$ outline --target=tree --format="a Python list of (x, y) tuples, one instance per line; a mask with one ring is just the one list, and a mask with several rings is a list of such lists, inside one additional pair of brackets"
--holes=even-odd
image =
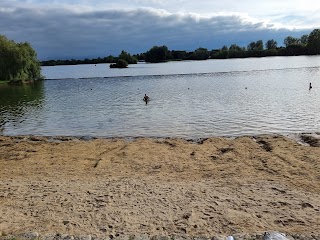
[(247, 50), (250, 51), (262, 51), (263, 49), (263, 41), (261, 40), (259, 40), (255, 42), (251, 42), (247, 47)]
[(228, 52), (229, 50), (227, 46), (225, 45), (224, 45), (219, 52), (217, 57), (219, 58), (223, 58), (223, 59), (228, 57)]
[(265, 45), (266, 49), (271, 50), (272, 49), (276, 49), (277, 47), (277, 42), (275, 40), (271, 39), (267, 41)]
[(37, 58), (37, 54), (28, 42), (22, 43), (16, 43), (12, 40), (8, 40), (5, 36), (0, 35), (0, 80), (10, 81), (15, 80), (19, 81), (24, 80), (33, 80), (42, 78), (41, 74), (41, 70), (40, 63)]
[(186, 59), (187, 54), (186, 51), (179, 51), (173, 50), (172, 49), (171, 54), (172, 59), (176, 60), (180, 59), (178, 60), (182, 60)]
[(291, 45), (298, 45), (299, 43), (299, 39), (297, 38), (291, 37), (293, 36), (289, 36), (285, 38), (284, 41), (284, 45), (287, 47)]
[(128, 64), (137, 64), (137, 58), (131, 56), (130, 53), (128, 53), (125, 51), (123, 49), (118, 58), (121, 59), (125, 60)]
[(320, 29), (315, 29), (309, 34), (308, 39), (308, 44), (307, 42), (308, 51), (312, 54), (320, 54)]
[(228, 57), (231, 58), (241, 58), (245, 57), (246, 52), (245, 49), (246, 48), (242, 48), (236, 44), (232, 44), (229, 48), (228, 53)]
[(263, 41), (262, 40), (258, 40), (256, 43), (256, 50), (259, 51), (265, 50), (264, 49)]
[(299, 40), (300, 44), (305, 45), (307, 45), (308, 41), (308, 39), (309, 35), (306, 34), (302, 36), (301, 37)]
[(229, 48), (229, 52), (230, 50), (233, 51), (242, 51), (242, 48), (240, 47), (236, 44), (232, 44)]
[(228, 51), (228, 48), (225, 44), (221, 49), (221, 51)]
[(228, 56), (228, 48), (225, 44), (221, 49), (216, 50), (212, 50), (211, 53), (211, 58), (216, 59), (226, 59)]
[(168, 48), (165, 46), (155, 46), (150, 49), (150, 50), (145, 53), (145, 61), (148, 62), (160, 62), (167, 61), (170, 54)]
[(193, 55), (193, 58), (196, 60), (205, 60), (209, 58), (209, 53), (207, 48), (199, 48), (197, 49), (196, 49)]
[(255, 48), (256, 47), (255, 42), (250, 42), (252, 43), (248, 44), (247, 49), (249, 51), (253, 51)]

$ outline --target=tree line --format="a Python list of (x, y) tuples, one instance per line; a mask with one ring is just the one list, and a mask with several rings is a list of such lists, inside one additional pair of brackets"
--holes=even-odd
[[(224, 45), (222, 48), (210, 50), (201, 47), (193, 51), (189, 51), (169, 50), (167, 46), (155, 46), (146, 52), (144, 53), (136, 54), (131, 56), (128, 52), (122, 51), (118, 57), (110, 56), (102, 58), (79, 60), (57, 60), (43, 61), (42, 66), (63, 65), (86, 64), (111, 63), (116, 63), (111, 65), (111, 67), (116, 67), (120, 66), (125, 67), (129, 64), (137, 63), (137, 61), (144, 61), (153, 63), (177, 60), (197, 60), (216, 59), (239, 58), (256, 57), (279, 56), (317, 55), (315, 54), (320, 54), (320, 29), (315, 29), (310, 33), (297, 38), (290, 36), (286, 37), (283, 42), (284, 46), (278, 47), (278, 43), (273, 39), (267, 40), (264, 44), (262, 40), (250, 42), (246, 47), (241, 47), (237, 44), (233, 44), (229, 46)], [(125, 60), (119, 62), (120, 59)]]
[(169, 51), (166, 46), (155, 46), (145, 53), (140, 54), (136, 57), (140, 60), (144, 60), (147, 62), (160, 62), (172, 60), (197, 60), (216, 59), (239, 58), (256, 57), (281, 56), (315, 55), (320, 54), (320, 29), (315, 29), (308, 35), (304, 35), (299, 38), (289, 36), (284, 39), (284, 47), (278, 47), (278, 43), (273, 39), (268, 40), (264, 45), (262, 40), (251, 42), (245, 47), (241, 47), (236, 44), (229, 45), (229, 47), (225, 45), (219, 49), (211, 50), (211, 51), (206, 48), (199, 48), (192, 52), (182, 51)]
[[(300, 38), (289, 36), (284, 39), (284, 47), (278, 47), (278, 43), (272, 39), (269, 40), (264, 44), (262, 40), (251, 42), (245, 47), (241, 47), (235, 44), (228, 46), (224, 45), (221, 49), (209, 50), (206, 48), (199, 48), (194, 51), (185, 51), (169, 50), (167, 46), (155, 46), (146, 52), (134, 55), (122, 50), (118, 57), (110, 56), (102, 58), (79, 60), (53, 60), (40, 62), (42, 66), (64, 65), (87, 64), (111, 63), (110, 67), (127, 67), (128, 64), (134, 64), (139, 61), (154, 62), (160, 62), (176, 60), (198, 60), (215, 59), (238, 58), (256, 57), (277, 56), (315, 55), (320, 53), (320, 29), (314, 29), (310, 34), (301, 36)], [(0, 80), (11, 81), (33, 80), (42, 78), (41, 73), (41, 68), (40, 63), (37, 58), (37, 54), (28, 42), (18, 43), (8, 39), (4, 36), (0, 35)]]

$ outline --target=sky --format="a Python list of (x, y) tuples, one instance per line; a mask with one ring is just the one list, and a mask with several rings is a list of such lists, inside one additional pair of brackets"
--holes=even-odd
[(198, 48), (217, 49), (225, 45), (236, 44), (245, 48), (251, 41), (275, 39), (281, 47), (286, 36), (300, 37), (305, 34), (309, 34), (314, 28), (320, 28), (320, 1), (312, 0), (268, 0), (264, 1), (250, 0), (150, 0), (0, 0), (0, 35), (4, 35), (8, 38), (17, 42), (29, 42), (36, 51), (40, 60), (61, 59), (78, 59), (104, 57), (109, 55), (118, 56), (122, 50), (134, 54), (146, 52), (152, 47), (165, 45), (171, 50), (180, 50), (193, 51)]

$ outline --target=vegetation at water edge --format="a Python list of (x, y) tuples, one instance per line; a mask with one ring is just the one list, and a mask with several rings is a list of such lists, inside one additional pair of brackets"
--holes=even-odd
[(116, 62), (118, 63), (110, 64), (110, 68), (127, 68), (128, 64), (128, 62), (122, 59), (120, 59)]
[(40, 63), (37, 58), (37, 54), (30, 44), (26, 42), (22, 43), (17, 43), (13, 41), (8, 39), (4, 36), (0, 34), (0, 81), (4, 81), (8, 82), (19, 83), (28, 80), (36, 80), (42, 78), (41, 73), (41, 67)]
[(117, 63), (120, 58), (126, 61), (130, 64), (136, 63), (138, 61), (155, 62), (153, 63), (161, 62), (183, 60), (197, 60), (216, 59), (239, 58), (256, 57), (279, 56), (315, 55), (320, 54), (320, 29), (315, 29), (308, 35), (304, 35), (299, 38), (297, 38), (290, 36), (286, 37), (283, 41), (283, 46), (279, 47), (278, 42), (273, 39), (268, 40), (264, 43), (262, 40), (252, 41), (246, 47), (242, 47), (236, 44), (232, 44), (229, 46), (224, 45), (222, 48), (218, 49), (209, 50), (206, 48), (201, 47), (193, 51), (175, 50), (169, 50), (167, 46), (155, 46), (143, 53), (132, 55), (124, 51), (117, 57), (110, 56), (103, 58), (79, 60), (57, 60), (43, 61), (42, 65), (46, 66), (61, 65), (89, 64), (106, 63)]
[(110, 64), (110, 68), (125, 68), (129, 65), (127, 64), (137, 64), (138, 59), (132, 56), (128, 53), (124, 51), (122, 51), (118, 57), (118, 59), (115, 64)]

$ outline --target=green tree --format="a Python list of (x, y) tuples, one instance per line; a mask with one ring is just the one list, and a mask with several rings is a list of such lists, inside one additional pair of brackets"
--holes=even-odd
[(262, 40), (258, 40), (256, 43), (256, 50), (260, 51), (264, 50), (263, 40), (262, 42)]
[(247, 50), (250, 51), (262, 51), (263, 49), (263, 41), (261, 40), (259, 40), (255, 42), (251, 42), (247, 47)]
[(168, 60), (170, 53), (167, 47), (165, 46), (155, 46), (150, 49), (150, 50), (145, 53), (145, 61), (148, 62), (163, 62)]
[(40, 63), (37, 58), (37, 54), (36, 53), (29, 43), (25, 42), (26, 43), (16, 43), (12, 40), (8, 40), (5, 36), (0, 35), (0, 80), (10, 81), (13, 80), (33, 80), (42, 78), (41, 74), (41, 70)]
[(293, 36), (289, 36), (285, 38), (284, 41), (284, 45), (287, 47), (291, 45), (299, 45), (299, 39), (297, 38), (291, 37)]
[(315, 29), (309, 34), (308, 38), (308, 42), (307, 45), (308, 49), (311, 54), (320, 54), (320, 29)]
[(277, 47), (277, 42), (275, 40), (271, 39), (267, 41), (265, 45), (266, 49), (271, 50), (272, 49), (276, 49)]
[(255, 42), (250, 42), (252, 43), (248, 44), (247, 49), (249, 51), (253, 51), (255, 48), (256, 47)]
[(211, 53), (211, 58), (216, 59), (226, 59), (228, 56), (228, 48), (225, 44), (221, 49), (216, 50), (212, 50)]
[(205, 60), (209, 58), (209, 52), (207, 48), (199, 48), (197, 49), (196, 49), (193, 55), (193, 58), (196, 60)]
[(225, 44), (221, 49), (221, 51), (228, 51), (228, 48)]
[(137, 64), (137, 60), (138, 62), (137, 58), (134, 57), (130, 55), (131, 54), (125, 51), (123, 49), (118, 58), (121, 59), (125, 60), (128, 64)]
[(103, 58), (102, 62), (105, 63), (112, 63), (116, 62), (115, 56), (114, 58), (112, 55), (110, 55), (108, 56)]
[(300, 44), (305, 45), (309, 44), (308, 43), (308, 39), (309, 35), (306, 34), (302, 36), (301, 37), (299, 40)]
[(141, 54), (137, 54), (133, 55), (139, 60), (137, 61), (145, 61), (145, 53), (139, 53)]
[(225, 44), (221, 49), (219, 53), (218, 59), (219, 58), (227, 58), (228, 56), (228, 52), (229, 50), (227, 46)]
[(246, 53), (245, 48), (242, 48), (236, 44), (232, 44), (229, 48), (228, 53), (228, 57), (231, 58), (242, 58), (246, 56)]
[(236, 44), (232, 44), (229, 48), (229, 51), (242, 51), (242, 48)]
[(177, 60), (182, 60), (186, 59), (187, 53), (186, 51), (177, 51), (173, 50), (172, 49), (171, 54), (172, 59)]

